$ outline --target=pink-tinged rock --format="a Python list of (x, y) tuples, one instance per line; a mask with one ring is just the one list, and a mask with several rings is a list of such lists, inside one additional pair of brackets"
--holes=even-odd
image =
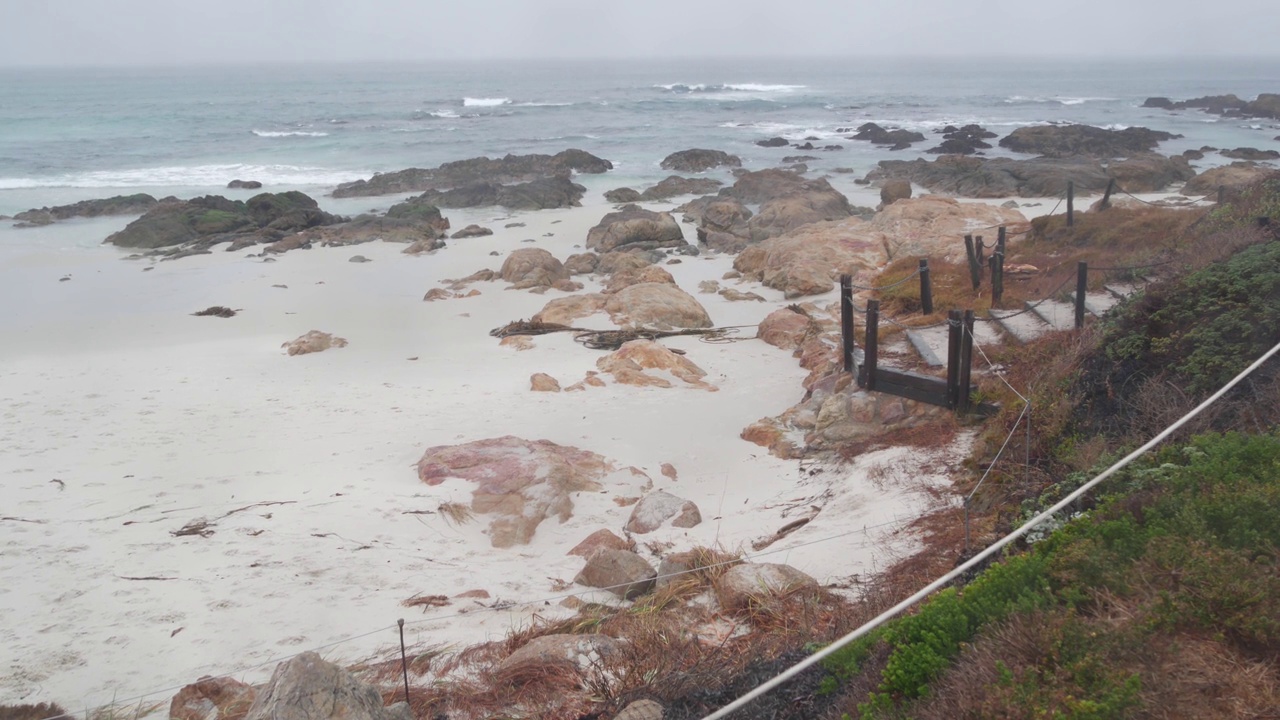
[(692, 502), (660, 490), (647, 495), (636, 504), (624, 528), (628, 532), (643, 534), (652, 532), (670, 520), (673, 527), (688, 528), (698, 525), (702, 519), (696, 504)]
[(531, 349), (535, 346), (531, 336), (525, 335), (510, 335), (501, 339), (499, 343), (500, 347), (507, 347), (515, 349), (517, 351), (522, 351)]
[(816, 590), (819, 584), (810, 576), (788, 565), (761, 563), (734, 565), (715, 582), (715, 592), (721, 608), (731, 612), (745, 609), (773, 598), (800, 591)]
[(429, 302), (440, 300), (450, 299), (454, 297), (453, 293), (443, 288), (433, 288), (426, 293), (423, 298), (424, 301)]
[(596, 293), (589, 293), (578, 295), (572, 295), (551, 300), (543, 309), (530, 319), (534, 322), (539, 322), (563, 325), (572, 325), (577, 320), (603, 311), (607, 298), (604, 294)]
[(678, 355), (656, 341), (646, 340), (633, 340), (622, 345), (621, 349), (597, 359), (597, 368), (613, 376), (616, 381), (622, 384), (641, 386), (672, 387), (671, 382), (664, 378), (644, 372), (646, 370), (663, 370), (691, 385), (712, 391), (718, 389), (702, 380), (707, 373), (683, 355)]
[(641, 283), (629, 286), (608, 297), (605, 308), (616, 324), (662, 329), (685, 328), (712, 328), (712, 322), (704, 307), (693, 297), (674, 285), (663, 283)]
[(786, 308), (782, 308), (770, 313), (758, 326), (757, 337), (769, 344), (784, 350), (794, 350), (798, 349), (809, 330), (811, 321), (809, 317)]
[(320, 352), (332, 348), (341, 348), (348, 345), (348, 340), (320, 331), (312, 330), (296, 339), (282, 344), (282, 348), (286, 349), (289, 356), (299, 355)]
[(645, 283), (660, 283), (675, 286), (675, 281), (672, 275), (662, 267), (654, 265), (649, 265), (644, 267), (617, 271), (610, 277), (603, 291), (604, 294), (614, 294), (630, 286)]
[(589, 558), (602, 549), (631, 550), (630, 544), (625, 540), (607, 529), (601, 528), (585, 538), (566, 554), (585, 558)]
[(660, 467), (660, 471), (662, 475), (672, 480), (677, 480), (678, 476), (676, 468), (670, 463), (662, 463)]
[(206, 676), (181, 689), (171, 701), (169, 713), (170, 720), (242, 720), (256, 699), (256, 690), (251, 686), (233, 679), (224, 677), (216, 678)]
[(437, 485), (451, 478), (477, 483), (471, 506), (474, 513), (495, 515), (489, 526), (490, 543), (495, 547), (508, 547), (529, 542), (544, 519), (555, 515), (562, 523), (571, 517), (573, 508), (572, 493), (597, 490), (601, 487), (597, 481), (613, 469), (612, 464), (597, 454), (543, 440), (531, 441), (511, 436), (505, 436), (456, 445), (428, 448), (417, 465), (419, 479), (430, 485)]
[(638, 269), (653, 264), (646, 254), (619, 251), (602, 253), (599, 257), (596, 272), (600, 274), (608, 275), (628, 269)]
[(561, 387), (558, 381), (553, 377), (544, 373), (536, 373), (531, 376), (531, 390), (539, 392), (561, 392)]

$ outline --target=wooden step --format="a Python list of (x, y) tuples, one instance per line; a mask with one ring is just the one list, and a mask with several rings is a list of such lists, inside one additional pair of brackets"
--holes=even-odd
[(1033, 303), (1028, 303), (1028, 308), (1045, 323), (1056, 330), (1070, 330), (1075, 328), (1075, 306), (1071, 303), (1066, 303), (1050, 299), (1046, 299)]

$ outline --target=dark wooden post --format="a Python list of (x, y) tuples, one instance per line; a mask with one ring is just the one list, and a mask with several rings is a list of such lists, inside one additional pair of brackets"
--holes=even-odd
[(843, 367), (845, 372), (854, 372), (854, 326), (852, 292), (852, 276), (847, 274), (840, 277), (842, 355)]
[(960, 413), (967, 413), (970, 407), (970, 395), (973, 343), (973, 332), (975, 319), (974, 310), (964, 311), (959, 364), (958, 393), (958, 409)]
[(1067, 188), (1067, 195), (1066, 199), (1067, 205), (1067, 227), (1073, 227), (1074, 221), (1074, 181), (1068, 181)]
[(1100, 210), (1109, 207), (1109, 199), (1113, 190), (1115, 182), (1114, 178), (1109, 178), (1104, 195), (1099, 205)]
[(996, 251), (1001, 254), (1006, 254), (1007, 234), (1007, 228), (1001, 225), (998, 229), (998, 233)]
[(979, 289), (981, 280), (981, 272), (978, 264), (973, 236), (966, 234), (964, 238), (972, 285), (975, 291)]
[(863, 370), (866, 375), (865, 388), (872, 391), (876, 389), (876, 373), (878, 365), (877, 359), (878, 347), (878, 328), (879, 300), (869, 300), (867, 304), (866, 323), (865, 358)]
[(985, 253), (985, 245), (983, 236), (978, 235), (975, 239), (975, 253), (980, 274), (987, 264), (987, 259)]
[(1075, 328), (1080, 329), (1084, 327), (1085, 309), (1085, 297), (1087, 289), (1087, 262), (1079, 261), (1077, 268), (1077, 278), (1075, 304)]
[(1225, 186), (1219, 185), (1217, 192), (1217, 204), (1222, 205), (1225, 199)]
[(919, 262), (920, 292), (920, 297), (922, 309), (922, 314), (929, 315), (933, 313), (933, 303), (930, 272), (927, 258), (921, 258)]
[(948, 314), (948, 349), (947, 372), (947, 400), (949, 408), (955, 409), (959, 401), (959, 387), (961, 338), (963, 330), (962, 325), (962, 313), (958, 310), (950, 310)]
[(1002, 252), (997, 252), (990, 257), (991, 273), (992, 301), (993, 307), (1001, 302), (1003, 291), (1003, 276), (1004, 256)]

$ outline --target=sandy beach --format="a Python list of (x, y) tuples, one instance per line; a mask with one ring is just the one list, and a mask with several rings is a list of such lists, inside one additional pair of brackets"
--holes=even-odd
[[(134, 698), (165, 704), (175, 689), (207, 673), (261, 682), (276, 659), (321, 646), (328, 657), (353, 663), (394, 645), (396, 618), (405, 618), (407, 641), (417, 647), (459, 647), (496, 638), (538, 616), (572, 613), (558, 602), (568, 594), (600, 601), (603, 594), (570, 584), (584, 561), (565, 552), (598, 528), (620, 533), (631, 509), (614, 502), (656, 487), (697, 503), (705, 520), (691, 529), (664, 527), (637, 540), (675, 552), (703, 545), (752, 554), (752, 542), (775, 532), (797, 508), (821, 507), (813, 522), (763, 551), (769, 561), (791, 564), (829, 585), (843, 586), (913, 546), (902, 526), (933, 501), (923, 489), (946, 482), (948, 452), (883, 450), (845, 467), (815, 467), (776, 458), (738, 436), (744, 426), (800, 401), (805, 373), (790, 354), (754, 339), (754, 325), (789, 300), (758, 283), (723, 284), (762, 295), (766, 302), (734, 302), (696, 289), (732, 268), (733, 255), (706, 254), (663, 267), (702, 302), (717, 327), (738, 326), (740, 342), (708, 343), (689, 336), (664, 341), (701, 367), (718, 391), (613, 384), (576, 393), (531, 393), (530, 374), (547, 373), (566, 385), (581, 381), (600, 355), (563, 334), (537, 337), (528, 351), (499, 346), (488, 330), (532, 315), (561, 293), (509, 290), (503, 281), (474, 283), (478, 296), (423, 303), (424, 292), (483, 268), (497, 269), (506, 253), (533, 244), (561, 258), (581, 251), (587, 230), (609, 210), (594, 187), (583, 208), (507, 214), (498, 209), (446, 212), (456, 229), (473, 222), (495, 229), (490, 237), (456, 240), (434, 254), (412, 257), (390, 242), (289, 252), (274, 262), (222, 252), (170, 262), (119, 259), (128, 254), (108, 246), (67, 252), (31, 243), (6, 249), (0, 380), (0, 473), (14, 479), (0, 509), (0, 616), (0, 702), (55, 700), (74, 710)], [(486, 520), (456, 525), (435, 511), (442, 502), (468, 502), (472, 488), (466, 482), (420, 483), (413, 466), (427, 447), (505, 436), (547, 440), (601, 454), (616, 466), (598, 493), (577, 493), (569, 521), (545, 520), (530, 545), (495, 550), (484, 534)], [(280, 345), (311, 330), (335, 333), (351, 344), (317, 354), (289, 358)], [(471, 589), (489, 594), (425, 611), (400, 604), (415, 595), (456, 595)], [(128, 220), (113, 219), (34, 230), (104, 236)], [(233, 319), (190, 315), (212, 304), (239, 310)], [(208, 523), (209, 535), (173, 535), (198, 519)], [(584, 327), (613, 328), (606, 314), (580, 320)]]

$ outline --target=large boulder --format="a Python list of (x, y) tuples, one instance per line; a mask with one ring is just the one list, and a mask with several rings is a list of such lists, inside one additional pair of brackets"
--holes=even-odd
[(497, 185), (512, 185), (574, 172), (597, 174), (612, 170), (612, 163), (583, 151), (571, 149), (552, 156), (537, 154), (519, 156), (511, 155), (496, 159), (481, 157), (446, 163), (434, 169), (412, 168), (396, 172), (378, 174), (369, 179), (339, 185), (333, 193), (334, 197), (354, 197), (443, 190), (481, 183), (491, 183)]
[(717, 579), (714, 587), (717, 599), (721, 607), (730, 612), (744, 610), (756, 605), (766, 603), (771, 599), (796, 592), (817, 590), (818, 584), (814, 578), (788, 565), (761, 563), (747, 563), (733, 566)]
[(435, 237), (444, 237), (451, 225), (448, 219), (443, 217), (438, 207), (428, 195), (424, 194), (404, 201), (391, 206), (386, 213), (387, 219), (392, 219), (406, 221), (435, 232)]
[(530, 319), (534, 322), (538, 322), (563, 325), (572, 325), (577, 320), (603, 311), (608, 298), (605, 294), (593, 293), (570, 295), (549, 301), (545, 307)]
[(104, 199), (86, 200), (67, 205), (33, 209), (17, 213), (13, 219), (28, 226), (39, 226), (76, 217), (94, 217), (139, 214), (145, 213), (156, 205), (158, 201), (152, 195), (140, 193), (126, 196), (122, 195)]
[(450, 239), (458, 239), (488, 236), (493, 234), (492, 229), (475, 224), (471, 224), (457, 231), (450, 235)]
[(589, 587), (605, 589), (624, 599), (633, 599), (652, 590), (657, 573), (649, 563), (637, 554), (628, 550), (603, 548), (589, 557), (584, 568), (575, 578), (576, 583)]
[(910, 181), (902, 179), (890, 179), (883, 183), (880, 190), (881, 208), (886, 207), (899, 200), (908, 199), (912, 196), (912, 189)]
[(1221, 155), (1230, 159), (1252, 161), (1267, 161), (1280, 159), (1280, 151), (1270, 149), (1262, 150), (1250, 147), (1241, 147), (1233, 149), (1225, 149), (1220, 151)]
[(787, 170), (775, 168), (768, 168), (763, 170), (740, 173), (737, 177), (733, 185), (720, 191), (720, 196), (735, 199), (743, 203), (756, 204), (798, 193), (802, 191), (807, 181), (800, 174)]
[(759, 325), (757, 331), (757, 337), (767, 343), (784, 350), (796, 350), (810, 331), (811, 319), (807, 316), (787, 308), (781, 308), (769, 314)]
[(412, 716), (404, 704), (385, 708), (378, 688), (358, 682), (346, 669), (326, 661), (314, 652), (305, 652), (277, 666), (269, 682), (259, 692), (245, 720), (407, 720)]
[(586, 243), (587, 247), (600, 253), (605, 253), (616, 250), (650, 250), (658, 248), (677, 247), (687, 244), (679, 225), (670, 213), (659, 213), (647, 210), (634, 205), (628, 205), (618, 211), (605, 215), (597, 225), (589, 230)]
[(741, 167), (741, 158), (719, 150), (697, 149), (691, 149), (673, 153), (664, 158), (660, 165), (663, 169), (680, 172), (700, 173), (720, 166)]
[(623, 187), (607, 191), (604, 194), (605, 200), (611, 203), (620, 204), (634, 203), (641, 200), (641, 193), (633, 188), (627, 187)]
[(629, 269), (638, 269), (655, 263), (656, 259), (652, 257), (652, 253), (640, 252), (613, 251), (599, 254), (595, 272), (602, 275), (608, 275)]
[(956, 154), (969, 155), (993, 147), (985, 140), (994, 138), (998, 136), (977, 124), (970, 124), (959, 128), (952, 126), (947, 126), (942, 130), (943, 142), (939, 145), (924, 151), (933, 154)]
[(757, 280), (772, 288), (782, 291), (788, 299), (831, 291), (839, 275), (868, 272), (879, 265), (884, 249), (874, 240), (852, 234), (864, 223), (854, 217), (839, 221), (806, 225), (790, 233), (746, 248), (735, 260), (734, 268), (746, 278)]
[(254, 687), (232, 678), (205, 676), (193, 683), (184, 687), (175, 695), (170, 704), (169, 715), (170, 720), (242, 720), (246, 715), (255, 701), (257, 693)]
[(739, 252), (750, 242), (751, 232), (748, 223), (754, 213), (743, 204), (734, 198), (717, 198), (702, 205), (698, 211), (698, 223), (697, 234), (699, 242), (713, 249), (725, 252)]
[(221, 242), (232, 242), (239, 245), (276, 241), (293, 232), (341, 223), (344, 218), (321, 211), (313, 198), (296, 191), (281, 193), (263, 193), (244, 201), (232, 201), (220, 196), (204, 196), (185, 201), (165, 199), (120, 231), (109, 236), (105, 242), (124, 247), (152, 249), (183, 245), (193, 249), (202, 249)]
[(1122, 130), (1113, 130), (1084, 125), (1059, 125), (1031, 126), (1018, 128), (999, 141), (999, 145), (1012, 151), (1059, 158), (1075, 156), (1087, 156), (1103, 158), (1125, 157), (1154, 150), (1159, 143), (1182, 136), (1141, 127), (1129, 127)]
[(463, 480), (475, 483), (471, 508), (475, 513), (496, 515), (489, 525), (488, 535), (492, 546), (502, 548), (528, 543), (533, 537), (539, 524), (548, 517), (556, 516), (562, 523), (571, 517), (573, 508), (572, 493), (600, 490), (599, 480), (614, 468), (606, 459), (594, 453), (556, 444), (546, 440), (530, 441), (510, 436), (505, 436), (449, 446), (436, 446), (427, 449), (417, 465), (418, 478), (429, 485), (438, 485), (450, 479)]
[(807, 182), (797, 188), (790, 194), (765, 201), (757, 213), (747, 222), (750, 241), (757, 242), (784, 234), (804, 225), (847, 218), (852, 214), (852, 209), (846, 197), (837, 191), (824, 179)]
[(512, 283), (514, 288), (523, 289), (553, 286), (562, 281), (569, 281), (570, 274), (561, 262), (545, 249), (539, 248), (519, 248), (508, 255), (499, 271), (502, 280)]
[(323, 225), (331, 225), (343, 219), (321, 211), (316, 201), (309, 196), (298, 191), (287, 191), (280, 193), (262, 193), (254, 196), (245, 202), (245, 210), (259, 228), (287, 232), (292, 232)]
[(676, 328), (708, 328), (714, 326), (705, 309), (695, 298), (674, 285), (663, 283), (641, 283), (627, 287), (608, 297), (605, 308), (615, 323), (664, 330)]
[(683, 195), (711, 193), (719, 189), (722, 184), (719, 180), (708, 178), (686, 178), (678, 176), (670, 176), (639, 194), (638, 199), (642, 201), (657, 201)]
[(669, 520), (674, 528), (691, 528), (701, 523), (702, 519), (697, 505), (692, 502), (660, 490), (645, 495), (634, 507), (624, 529), (629, 532), (637, 534), (645, 534), (655, 531)]
[(1278, 172), (1275, 168), (1260, 165), (1250, 162), (1237, 161), (1229, 165), (1208, 169), (1192, 178), (1180, 192), (1188, 196), (1208, 196), (1216, 192), (1220, 186), (1229, 193), (1235, 193)]
[(609, 279), (602, 291), (605, 294), (614, 294), (630, 286), (642, 283), (664, 283), (672, 285), (676, 284), (672, 275), (662, 267), (654, 265), (648, 265), (640, 268), (629, 268), (615, 272)]

